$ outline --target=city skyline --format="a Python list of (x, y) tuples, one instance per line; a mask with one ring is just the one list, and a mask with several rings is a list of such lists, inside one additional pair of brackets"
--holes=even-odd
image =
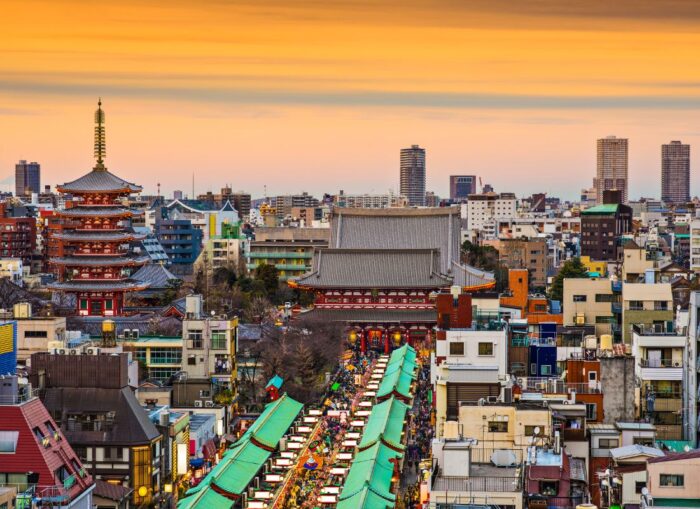
[[(677, 138), (692, 146), (700, 141), (696, 120), (699, 106), (700, 56), (691, 50), (699, 44), (700, 9), (695, 2), (677, 1), (671, 7), (653, 2), (571, 5), (554, 2), (475, 1), (456, 4), (414, 1), (401, 4), (387, 0), (367, 5), (347, 0), (320, 7), (312, 2), (269, 2), (264, 10), (245, 2), (206, 3), (204, 8), (185, 2), (148, 4), (105, 2), (96, 7), (79, 2), (8, 2), (1, 21), (4, 58), (0, 66), (0, 180), (7, 189), (15, 161), (22, 159), (42, 161), (45, 182), (55, 185), (91, 168), (90, 127), (84, 122), (99, 95), (111, 114), (110, 167), (154, 193), (159, 182), (165, 194), (184, 186), (172, 182), (171, 175), (197, 176), (196, 193), (215, 191), (226, 181), (257, 196), (286, 191), (398, 192), (397, 151), (417, 143), (430, 154), (426, 189), (447, 197), (449, 174), (476, 174), (500, 191), (545, 192), (573, 200), (595, 174), (595, 140), (611, 134), (630, 139), (630, 197), (659, 196), (659, 146)], [(306, 187), (298, 184), (298, 174), (314, 176)], [(691, 196), (700, 194), (700, 183), (691, 178)], [(363, 147), (343, 158), (348, 146)]]

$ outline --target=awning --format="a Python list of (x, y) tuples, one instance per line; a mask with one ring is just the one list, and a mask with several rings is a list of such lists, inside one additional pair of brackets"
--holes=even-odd
[(204, 459), (202, 458), (192, 458), (190, 461), (190, 466), (197, 468), (201, 467), (204, 463)]

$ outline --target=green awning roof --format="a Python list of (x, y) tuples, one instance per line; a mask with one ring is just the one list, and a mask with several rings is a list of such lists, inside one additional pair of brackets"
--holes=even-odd
[(262, 444), (270, 448), (274, 449), (282, 436), (283, 436), (296, 418), (304, 405), (289, 397), (286, 393), (275, 401), (268, 404), (255, 422), (251, 425), (243, 436), (239, 441), (253, 437)]
[(615, 214), (618, 209), (618, 204), (603, 204), (599, 205), (585, 209), (580, 213), (583, 215), (599, 215), (601, 214), (605, 215), (610, 214)]
[[(221, 460), (205, 478), (202, 482), (187, 492), (187, 496), (178, 503), (178, 509), (188, 509), (231, 508), (232, 501), (213, 491), (212, 485), (233, 495), (241, 495), (258, 473), (272, 453), (267, 448), (274, 450), (304, 406), (285, 394), (276, 401), (268, 404), (262, 413), (248, 429), (244, 435), (225, 452)], [(213, 505), (225, 503), (229, 505)]]
[(370, 509), (395, 506), (396, 496), (391, 491), (392, 479), (395, 465), (389, 460), (402, 457), (402, 454), (395, 451), (380, 442), (376, 442), (374, 445), (363, 451), (359, 451), (352, 464), (345, 483), (338, 500), (337, 509), (360, 509), (365, 508)]
[(197, 507), (211, 509), (229, 509), (233, 506), (234, 502), (211, 489), (208, 489), (184, 498), (179, 501), (177, 505), (178, 509), (193, 509)]
[(402, 440), (402, 434), (407, 413), (409, 406), (392, 396), (388, 399), (374, 406), (367, 422), (362, 439), (359, 445), (360, 450), (364, 450), (379, 441), (397, 448), (403, 449)]
[(393, 352), (388, 363), (377, 393), (377, 398), (382, 399), (394, 393), (398, 394), (407, 398), (411, 398), (410, 389), (412, 382), (416, 377), (416, 353), (414, 349), (407, 344)]
[(673, 498), (658, 498), (654, 497), (654, 506), (665, 507), (700, 507), (700, 499), (696, 498), (689, 499)]

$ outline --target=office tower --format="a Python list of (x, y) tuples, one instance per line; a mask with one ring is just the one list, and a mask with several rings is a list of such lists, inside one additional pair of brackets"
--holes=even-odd
[(425, 162), (425, 149), (421, 148), (417, 145), (412, 145), (411, 148), (402, 149), (400, 155), (400, 194), (407, 197), (409, 206), (425, 206), (426, 173)]
[(40, 193), (40, 165), (36, 162), (28, 162), (25, 160), (20, 160), (15, 167), (15, 196), (29, 196), (33, 193)]
[(476, 185), (476, 176), (472, 175), (452, 175), (450, 178), (450, 200), (459, 202), (467, 199), (469, 194), (477, 194)]
[(625, 204), (628, 200), (628, 139), (609, 136), (605, 138), (597, 140), (597, 175), (595, 180), (597, 195), (597, 203), (602, 203), (603, 197), (603, 191), (615, 189), (622, 191), (622, 200)]
[(675, 203), (684, 203), (690, 201), (690, 145), (681, 143), (681, 141), (671, 141), (671, 143), (662, 145), (662, 157), (661, 198), (663, 202), (672, 204)]

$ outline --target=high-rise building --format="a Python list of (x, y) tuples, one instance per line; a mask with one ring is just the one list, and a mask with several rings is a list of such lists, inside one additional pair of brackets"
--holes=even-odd
[(664, 203), (682, 203), (690, 201), (690, 145), (681, 143), (681, 141), (671, 141), (671, 143), (662, 145), (662, 157), (661, 198)]
[(595, 185), (597, 193), (597, 203), (603, 203), (603, 191), (608, 190), (618, 190), (622, 192), (622, 202), (627, 204), (628, 198), (628, 139), (624, 138), (618, 138), (614, 136), (608, 136), (608, 137), (597, 140), (597, 173), (595, 181)]
[(450, 201), (463, 201), (467, 199), (469, 194), (476, 194), (477, 192), (476, 185), (477, 177), (473, 175), (450, 175)]
[(400, 194), (407, 197), (409, 206), (425, 206), (426, 179), (425, 150), (417, 145), (413, 145), (409, 148), (402, 149), (400, 155)]
[(15, 195), (20, 197), (23, 196), (29, 196), (33, 193), (40, 193), (40, 165), (36, 162), (28, 162), (25, 160), (20, 160), (15, 166)]

